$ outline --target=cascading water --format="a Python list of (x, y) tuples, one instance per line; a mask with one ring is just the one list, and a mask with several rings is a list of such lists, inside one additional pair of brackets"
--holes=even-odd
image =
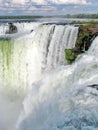
[[(97, 100), (98, 91), (97, 93), (98, 76), (97, 72), (98, 72), (97, 47), (98, 38), (95, 39), (92, 45), (88, 51), (84, 54), (78, 57), (76, 61), (71, 65), (66, 65), (66, 61), (64, 55), (64, 48), (74, 48), (78, 32), (78, 28), (70, 25), (54, 25), (56, 24), (47, 25), (40, 23), (13, 23), (17, 28), (18, 32), (13, 34), (5, 34), (8, 29), (8, 24), (0, 25), (0, 80), (0, 104), (3, 104), (0, 108), (0, 130), (63, 130), (98, 130), (98, 115), (97, 117), (98, 109)], [(22, 107), (22, 102), (25, 95), (26, 97), (24, 101)]]
[[(67, 64), (65, 63), (64, 50), (66, 48), (70, 48), (74, 47), (75, 43), (77, 37), (78, 29), (77, 27), (71, 26), (65, 25), (67, 26), (57, 25), (44, 25), (37, 23), (32, 23), (25, 24), (27, 23), (22, 23), (20, 24), (18, 23), (14, 25), (17, 27), (18, 32), (15, 34), (5, 34), (6, 35), (6, 39), (5, 40), (3, 35), (3, 39), (0, 40), (0, 46), (1, 62), (0, 67), (2, 72), (1, 73), (1, 82), (3, 86), (7, 87), (8, 91), (12, 93), (19, 93), (20, 91), (25, 92), (27, 91), (33, 82), (39, 80), (42, 74), (43, 70), (48, 69), (46, 70), (52, 69), (62, 64)], [(7, 31), (4, 28), (5, 32)], [(4, 36), (4, 33), (2, 30), (3, 34)], [(13, 92), (10, 91), (13, 90)]]
[(34, 84), (33, 83), (32, 89), (28, 95), (25, 99), (23, 104), (24, 108), (22, 112), (18, 121), (18, 127), (22, 130), (97, 130), (98, 128), (98, 57), (98, 37), (97, 37), (88, 51), (84, 54), (78, 57), (78, 58), (74, 64), (66, 66), (61, 67), (43, 76), (42, 80)]

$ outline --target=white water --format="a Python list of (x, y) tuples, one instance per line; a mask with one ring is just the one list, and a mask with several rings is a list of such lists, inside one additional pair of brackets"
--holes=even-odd
[(6, 31), (10, 30), (9, 29), (9, 24), (8, 23), (2, 24), (0, 26), (0, 36), (8, 37), (7, 36), (11, 37), (17, 36), (19, 36), (17, 37), (22, 36), (26, 34), (28, 34), (32, 31), (30, 30), (36, 30), (37, 28), (41, 23), (37, 22), (35, 23), (14, 23), (12, 24), (16, 26), (18, 30), (17, 34), (8, 35), (7, 33), (5, 36)]
[(78, 59), (72, 65), (64, 66), (61, 67), (50, 72), (49, 73), (44, 75), (42, 79), (34, 84), (33, 83), (32, 89), (29, 93), (27, 97), (25, 99), (23, 105), (23, 109), (19, 118), (17, 126), (20, 130), (98, 130), (98, 90), (96, 85), (96, 88), (87, 86), (89, 85), (98, 84), (98, 36), (94, 41), (89, 50), (84, 54), (78, 57)]
[[(42, 78), (44, 70), (45, 71), (47, 72), (62, 65), (66, 65), (66, 61), (64, 55), (64, 49), (66, 48), (70, 48), (74, 47), (77, 36), (78, 31), (78, 27), (71, 26), (67, 25), (63, 26), (64, 25), (42, 25), (42, 23), (16, 23), (17, 29), (18, 29), (18, 33), (12, 34), (5, 34), (6, 30), (8, 27), (8, 25), (4, 25), (0, 26), (0, 34), (1, 38), (11, 38), (11, 40), (1, 40), (0, 43), (0, 104), (2, 104), (0, 108), (0, 130), (15, 130), (16, 124), (17, 121), (20, 113), (20, 110), (22, 110), (22, 101), (24, 97), (30, 90), (31, 87), (33, 82), (36, 82)], [(35, 31), (31, 32), (32, 28)]]
[[(78, 29), (79, 28), (67, 25), (66, 26), (60, 25), (43, 25), (39, 23), (23, 24), (16, 23), (19, 30), (17, 34), (7, 35), (5, 36), (13, 38), (6, 47), (6, 43), (1, 43), (0, 50), (0, 105), (0, 130), (98, 130), (98, 89), (93, 87), (89, 87), (88, 85), (98, 84), (98, 36), (94, 41), (88, 52), (78, 57), (76, 61), (71, 65), (67, 65), (64, 56), (64, 49), (74, 47), (77, 35)], [(23, 95), (29, 91), (29, 94), (24, 96), (26, 96), (22, 107)], [(5, 31), (2, 30), (0, 25), (1, 37), (5, 35)], [(2, 45), (5, 48), (2, 52)], [(31, 32), (31, 28), (35, 29)], [(5, 24), (3, 28), (5, 28)]]
[[(44, 70), (49, 70), (61, 65), (65, 65), (66, 61), (64, 55), (64, 49), (66, 48), (70, 48), (74, 47), (75, 43), (77, 37), (78, 29), (77, 27), (71, 26), (65, 25), (67, 26), (57, 25), (39, 25), (39, 23), (35, 24), (22, 24), (17, 23), (16, 25), (18, 29), (18, 32), (22, 32), (20, 33), (23, 34), (23, 32), (27, 32), (27, 30), (30, 30), (26, 34), (20, 37), (15, 38), (15, 35), (17, 35), (17, 33), (13, 35), (9, 34), (8, 36), (12, 37), (12, 40), (6, 42), (2, 41), (0, 49), (1, 51), (1, 62), (0, 66), (1, 70), (1, 83), (8, 88), (8, 91), (14, 90), (14, 93), (20, 93), (20, 91), (26, 91), (31, 87), (32, 83), (40, 79), (41, 76)], [(34, 26), (38, 26), (36, 28), (33, 32), (30, 32), (31, 29), (36, 27)]]

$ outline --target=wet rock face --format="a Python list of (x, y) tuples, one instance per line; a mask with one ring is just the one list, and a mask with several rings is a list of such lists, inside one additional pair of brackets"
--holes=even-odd
[(93, 85), (89, 85), (86, 87), (90, 87), (95, 89), (98, 90), (98, 84), (91, 84)]
[(16, 26), (11, 23), (9, 23), (9, 30), (5, 32), (7, 33), (5, 34), (11, 34), (19, 32), (18, 31)]
[(92, 42), (95, 38), (97, 35), (98, 37), (98, 25), (82, 25), (79, 27), (79, 31), (76, 43), (74, 48), (70, 49), (65, 49), (65, 57), (67, 61), (68, 64), (70, 64), (76, 59), (78, 55), (88, 50)]
[(89, 48), (91, 44), (94, 39), (98, 34), (98, 26), (94, 25), (81, 25), (79, 28), (78, 38), (77, 39), (75, 47), (79, 49), (80, 50), (86, 50), (86, 52)]

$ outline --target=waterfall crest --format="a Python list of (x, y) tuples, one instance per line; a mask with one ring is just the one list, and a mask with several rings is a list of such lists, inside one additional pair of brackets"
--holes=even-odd
[[(13, 89), (14, 93), (18, 93), (22, 91), (26, 92), (30, 87), (32, 83), (40, 79), (42, 74), (44, 70), (48, 71), (57, 67), (61, 65), (65, 65), (66, 61), (64, 55), (64, 49), (67, 48), (71, 48), (75, 46), (75, 42), (77, 37), (78, 29), (78, 27), (76, 27), (68, 25), (62, 26), (64, 25), (54, 25), (56, 24), (48, 25), (43, 25), (40, 23), (15, 23), (17, 24), (13, 24), (18, 27), (17, 28), (18, 32), (15, 34), (3, 34), (5, 33), (5, 29), (7, 25), (3, 25), (3, 32), (1, 36), (2, 40), (0, 42), (0, 60), (1, 76), (0, 74), (1, 80), (1, 84), (7, 88), (9, 92)], [(33, 30), (33, 31), (30, 30), (34, 29)]]
[[(67, 65), (64, 55), (64, 48), (74, 48), (77, 37), (78, 31), (78, 27), (73, 26), (69, 25), (44, 24), (36, 22), (38, 23), (13, 23), (17, 28), (17, 33), (10, 34), (6, 34), (6, 32), (9, 28), (8, 29), (8, 24), (4, 24), (0, 25), (0, 105), (1, 103), (0, 112), (0, 130), (97, 130), (98, 128), (98, 57), (98, 37), (94, 40), (91, 46), (88, 51), (78, 57), (72, 65)], [(23, 106), (21, 105), (23, 101)]]

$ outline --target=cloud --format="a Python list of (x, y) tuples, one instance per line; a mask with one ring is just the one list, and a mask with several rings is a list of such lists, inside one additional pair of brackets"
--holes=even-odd
[(67, 0), (62, 0), (66, 2), (64, 3), (68, 3), (79, 4), (86, 4), (88, 2), (85, 0), (69, 0), (71, 1)]
[(25, 4), (26, 2), (26, 0), (12, 0), (12, 3), (15, 4)]
[(42, 5), (47, 4), (52, 4), (50, 3), (55, 4), (86, 4), (87, 2), (87, 0), (30, 0), (34, 3), (37, 4), (44, 4)]
[(33, 2), (31, 3), (38, 4), (47, 4), (47, 1), (45, 0), (30, 0)]
[[(10, 1), (14, 4), (26, 4), (28, 1), (30, 3), (40, 5), (38, 4), (42, 5), (55, 4), (87, 4), (87, 0), (8, 0), (6, 1)], [(0, 0), (1, 1), (3, 0)]]
[[(15, 15), (26, 14), (34, 15), (34, 14), (38, 15), (39, 14), (43, 15), (44, 14), (61, 14), (72, 13), (70, 14), (79, 13), (91, 13), (98, 12), (97, 8), (98, 4), (98, 2), (95, 0), (0, 0), (0, 15), (4, 14), (7, 15), (9, 14), (9, 12)], [(78, 13), (77, 11), (78, 8)]]
[(31, 6), (31, 8), (30, 6), (28, 10), (30, 11), (34, 11), (38, 10), (35, 6)]

